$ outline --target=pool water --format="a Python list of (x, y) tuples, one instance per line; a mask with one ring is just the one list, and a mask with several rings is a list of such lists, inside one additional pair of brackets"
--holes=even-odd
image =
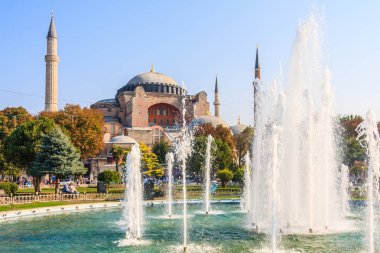
[[(118, 247), (118, 241), (126, 236), (118, 224), (122, 213), (120, 208), (96, 210), (22, 219), (0, 223), (0, 252), (117, 252), (156, 253), (182, 252), (182, 219), (162, 219), (167, 209), (162, 205), (156, 205), (152, 207), (144, 207), (145, 217), (144, 240), (150, 241), (148, 245)], [(247, 221), (247, 214), (239, 212), (239, 204), (214, 204), (213, 209), (218, 211), (218, 215), (211, 215), (207, 216), (197, 213), (203, 206), (199, 204), (189, 204), (188, 234), (189, 252), (226, 252), (230, 253), (239, 252), (270, 252), (270, 238), (263, 234), (255, 234), (249, 228)], [(364, 233), (360, 230), (336, 234), (320, 235), (283, 235), (279, 243), (280, 252), (343, 252), (347, 253), (354, 252), (363, 252), (365, 248), (363, 241)], [(362, 220), (359, 214), (351, 218), (358, 227), (363, 227)], [(181, 205), (175, 205), (174, 209), (177, 214), (181, 214)]]

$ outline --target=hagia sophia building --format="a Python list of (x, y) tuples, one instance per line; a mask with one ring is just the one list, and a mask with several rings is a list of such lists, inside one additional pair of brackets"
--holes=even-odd
[[(218, 79), (215, 80), (214, 99), (214, 116), (210, 115), (210, 105), (206, 91), (200, 91), (193, 95), (189, 94), (184, 87), (178, 84), (176, 80), (163, 73), (156, 72), (152, 65), (149, 71), (132, 77), (126, 84), (116, 91), (115, 97), (103, 99), (94, 103), (89, 107), (99, 110), (103, 114), (105, 122), (104, 131), (104, 148), (97, 158), (91, 159), (86, 166), (91, 167), (91, 177), (96, 177), (98, 173), (104, 170), (115, 169), (115, 164), (110, 152), (113, 146), (129, 147), (135, 143), (142, 142), (149, 146), (160, 141), (173, 142), (178, 134), (183, 119), (182, 115), (183, 107), (186, 109), (185, 124), (203, 124), (210, 123), (215, 127), (219, 125), (229, 127), (234, 135), (243, 131), (247, 126), (240, 124), (240, 119), (237, 125), (230, 126), (220, 117), (220, 107)], [(53, 17), (52, 16), (47, 37), (47, 53), (45, 57), (46, 67), (45, 111), (58, 111), (58, 66), (59, 58), (57, 52), (57, 34)], [(256, 51), (255, 78), (260, 78), (260, 67), (258, 61), (258, 51)]]

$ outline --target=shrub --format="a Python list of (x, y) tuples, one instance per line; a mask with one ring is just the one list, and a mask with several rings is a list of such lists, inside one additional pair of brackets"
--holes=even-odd
[(234, 172), (233, 181), (237, 182), (242, 186), (244, 183), (244, 168), (239, 168)]
[(217, 173), (217, 178), (219, 178), (222, 183), (222, 187), (225, 187), (226, 183), (230, 181), (233, 177), (234, 175), (232, 171), (227, 168), (226, 168), (222, 170), (219, 170)]
[(110, 184), (113, 183), (119, 183), (121, 179), (120, 174), (120, 173), (116, 171), (112, 171), (108, 170), (106, 171), (102, 171), (104, 172), (99, 173), (98, 177), (98, 181), (102, 181), (107, 187), (107, 193), (109, 192)]
[(4, 190), (5, 193), (9, 195), (10, 194), (12, 193), (14, 195), (17, 193), (18, 189), (18, 185), (16, 183), (6, 182), (0, 182), (0, 189)]

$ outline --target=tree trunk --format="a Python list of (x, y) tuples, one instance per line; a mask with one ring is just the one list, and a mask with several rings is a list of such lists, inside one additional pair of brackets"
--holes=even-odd
[(34, 189), (36, 194), (41, 193), (41, 178), (39, 177), (33, 177), (33, 179)]
[(59, 180), (57, 176), (56, 175), (55, 189), (55, 194), (58, 194), (59, 186)]

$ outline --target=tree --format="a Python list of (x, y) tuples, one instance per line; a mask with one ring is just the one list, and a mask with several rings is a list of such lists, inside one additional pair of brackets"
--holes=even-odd
[(347, 115), (340, 118), (340, 124), (342, 127), (344, 131), (344, 136), (347, 137), (357, 137), (358, 133), (357, 135), (356, 129), (358, 126), (363, 120), (363, 118), (359, 115)]
[(140, 147), (142, 164), (142, 167), (145, 175), (149, 177), (162, 178), (160, 177), (164, 176), (164, 171), (160, 163), (156, 154), (151, 152), (150, 148), (143, 143), (139, 143)]
[(361, 146), (360, 142), (355, 138), (357, 137), (345, 137), (343, 141), (343, 163), (349, 167), (351, 168), (355, 163), (356, 162), (365, 162), (365, 161), (367, 157), (366, 150), (365, 148)]
[(98, 174), (98, 180), (104, 183), (107, 187), (107, 194), (108, 194), (110, 187), (111, 183), (116, 183), (120, 182), (121, 176), (120, 178), (120, 173), (116, 171), (111, 171), (107, 170)]
[(65, 135), (59, 127), (55, 127), (55, 128), (42, 138), (41, 148), (37, 155), (35, 160), (33, 163), (31, 171), (35, 174), (42, 174), (40, 175), (48, 174), (55, 175), (56, 179), (55, 193), (58, 194), (59, 184), (59, 180), (66, 176), (73, 175), (80, 175), (85, 173), (86, 169), (80, 161), (80, 154), (71, 143), (69, 138)]
[(33, 120), (32, 114), (31, 116), (24, 107), (8, 107), (0, 111), (0, 140), (2, 141), (8, 136), (9, 136), (12, 131), (18, 126), (29, 121)]
[(194, 138), (193, 143), (192, 149), (193, 149), (191, 156), (188, 158), (187, 163), (187, 168), (188, 173), (194, 175), (197, 182), (203, 181), (203, 175), (205, 164), (205, 157), (207, 145), (207, 137), (202, 135)]
[(130, 150), (116, 145), (117, 146), (113, 146), (110, 152), (111, 152), (112, 155), (116, 165), (116, 171), (119, 172), (119, 166), (125, 159)]
[(245, 173), (244, 168), (238, 168), (234, 173), (233, 178), (232, 180), (239, 183), (241, 187), (244, 183), (244, 175)]
[(242, 164), (242, 162), (243, 158), (250, 149), (252, 146), (253, 139), (254, 133), (254, 129), (251, 127), (246, 127), (241, 133), (235, 136), (234, 137), (236, 146), (236, 150), (238, 166), (240, 167)]
[(229, 181), (232, 180), (234, 175), (232, 171), (231, 172), (228, 168), (224, 168), (226, 169), (220, 170), (217, 172), (217, 178), (219, 178), (222, 183), (222, 184), (223, 189)]
[(166, 142), (161, 140), (161, 141), (154, 144), (152, 148), (152, 152), (156, 154), (158, 157), (158, 159), (161, 164), (165, 164), (166, 162), (166, 158), (165, 158), (167, 153), (170, 152), (171, 149), (169, 144)]
[[(233, 163), (233, 153), (228, 144), (228, 143), (220, 139), (215, 139), (216, 148), (213, 156), (215, 157), (213, 164), (214, 171), (215, 170), (221, 170), (224, 168), (232, 167)], [(215, 173), (215, 171), (212, 172)]]
[(94, 109), (82, 108), (78, 105), (67, 104), (64, 109), (57, 112), (44, 112), (39, 115), (42, 117), (52, 118), (56, 124), (60, 126), (64, 133), (66, 133), (70, 138), (72, 143), (80, 152), (81, 160), (84, 161), (91, 157), (95, 157), (103, 147), (104, 144), (103, 139), (103, 129), (105, 122), (102, 113), (99, 111)]
[(24, 107), (8, 107), (0, 111), (0, 174), (2, 174), (2, 180), (4, 177), (4, 175), (9, 175), (16, 176), (20, 174), (21, 169), (10, 163), (6, 161), (4, 155), (4, 151), (3, 147), (5, 138), (9, 136), (14, 129), (18, 126), (29, 121), (33, 120), (32, 114), (31, 116)]
[(38, 172), (30, 170), (33, 162), (36, 156), (40, 149), (43, 136), (49, 133), (55, 126), (53, 121), (45, 118), (39, 119), (27, 122), (17, 127), (4, 141), (4, 155), (7, 162), (10, 163), (19, 168), (25, 168), (28, 174), (34, 177), (34, 184), (36, 192), (40, 192), (40, 188), (41, 176), (43, 175)]

